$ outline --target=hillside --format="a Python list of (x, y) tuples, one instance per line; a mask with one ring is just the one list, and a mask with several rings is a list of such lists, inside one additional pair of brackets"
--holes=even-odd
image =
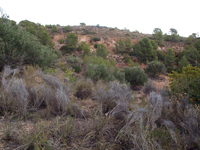
[(19, 23), (19, 25), (13, 24), (6, 18), (1, 18), (0, 23), (0, 53), (1, 68), (0, 101), (0, 149), (37, 150), (41, 149), (60, 150), (77, 150), (81, 149), (86, 150), (143, 150), (168, 149), (172, 150), (183, 149), (200, 149), (200, 95), (199, 91), (200, 87), (199, 50), (200, 46), (198, 39), (189, 40), (176, 34), (168, 35), (158, 34), (165, 37), (162, 44), (158, 45), (160, 41), (153, 35), (112, 28), (93, 26), (71, 26), (64, 27), (52, 25), (43, 26), (26, 20)]

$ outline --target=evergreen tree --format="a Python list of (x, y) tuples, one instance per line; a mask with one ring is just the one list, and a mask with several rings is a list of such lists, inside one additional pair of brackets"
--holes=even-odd
[(174, 53), (172, 48), (168, 48), (170, 49), (167, 49), (166, 56), (165, 64), (167, 67), (168, 72), (171, 73), (174, 68), (173, 69), (173, 64), (175, 61), (175, 53)]
[(132, 48), (132, 43), (130, 38), (128, 36), (125, 41), (125, 47), (127, 52), (130, 52)]
[(153, 36), (156, 41), (158, 44), (159, 45), (163, 45), (163, 43), (164, 39), (162, 30), (158, 28), (155, 28), (153, 32)]

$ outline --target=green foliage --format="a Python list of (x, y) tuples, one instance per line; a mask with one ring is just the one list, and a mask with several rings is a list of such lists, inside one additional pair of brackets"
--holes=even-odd
[(64, 32), (69, 32), (73, 29), (70, 28), (72, 27), (68, 25), (69, 26), (65, 26), (63, 29)]
[(171, 89), (175, 94), (177, 98), (177, 100), (180, 100), (180, 95), (181, 97), (188, 96), (188, 101), (189, 101), (193, 104), (200, 104), (200, 69), (196, 67), (192, 67), (191, 65), (186, 66), (188, 67), (183, 67), (182, 72), (180, 73), (175, 72), (175, 71), (171, 74), (169, 75), (170, 79), (170, 87)]
[(198, 60), (199, 58), (200, 57), (198, 52), (196, 48), (192, 46), (192, 47), (187, 50), (184, 50), (183, 53), (184, 55), (190, 63), (194, 66), (196, 66), (197, 62), (197, 58)]
[(90, 55), (90, 49), (89, 45), (85, 42), (82, 41), (77, 49), (79, 51), (84, 51), (83, 56), (88, 55)]
[(166, 54), (165, 64), (169, 73), (172, 72), (173, 68), (174, 70), (173, 64), (175, 61), (175, 53), (174, 53), (172, 48), (168, 48), (170, 49), (167, 49)]
[(54, 24), (52, 27), (52, 33), (57, 32), (57, 28)]
[(200, 39), (199, 39), (195, 42), (194, 46), (198, 51), (200, 55)]
[(182, 72), (182, 68), (187, 66), (188, 64), (189, 66), (189, 62), (185, 56), (182, 56), (180, 60), (179, 62), (178, 60), (178, 71), (179, 73)]
[(125, 72), (125, 77), (126, 81), (130, 83), (132, 87), (133, 86), (144, 85), (144, 84), (148, 79), (148, 78), (143, 69), (142, 70), (139, 66), (135, 66), (133, 67), (127, 67), (123, 69), (124, 74)]
[(170, 41), (170, 37), (171, 36), (167, 35), (167, 33), (165, 33), (164, 38), (165, 41)]
[(75, 49), (77, 45), (78, 40), (78, 36), (73, 33), (70, 33), (66, 35), (66, 45), (71, 49)]
[(187, 45), (188, 44), (192, 44), (194, 40), (193, 36), (191, 34), (186, 40)]
[(165, 74), (166, 72), (166, 68), (164, 64), (158, 61), (153, 61), (151, 62), (150, 62), (145, 70), (145, 72), (149, 75), (153, 77), (159, 76), (161, 74)]
[(93, 41), (97, 42), (95, 41), (101, 41), (101, 38), (97, 37), (94, 37), (93, 40)]
[(62, 53), (62, 55), (70, 54), (75, 50), (72, 48), (70, 48), (66, 45), (65, 45), (61, 47), (60, 50)]
[(121, 53), (125, 52), (126, 48), (125, 49), (125, 45), (122, 39), (118, 40), (117, 40), (115, 44), (115, 49), (116, 53)]
[(80, 23), (81, 26), (86, 26), (86, 24), (84, 23)]
[(163, 43), (164, 39), (162, 30), (158, 28), (155, 28), (153, 32), (153, 37), (156, 41), (158, 44), (159, 45), (163, 45)]
[(74, 65), (73, 68), (75, 71), (75, 72), (80, 73), (82, 70), (80, 66), (78, 65)]
[(169, 37), (169, 41), (174, 42), (179, 42), (180, 40), (180, 36), (178, 35), (178, 31), (176, 29), (172, 28), (170, 30), (171, 35)]
[(99, 56), (103, 58), (106, 58), (109, 53), (109, 52), (105, 45), (102, 43), (103, 44), (98, 44), (96, 51), (97, 56)]
[(128, 38), (130, 37), (126, 38), (125, 43), (125, 47), (127, 52), (130, 52), (132, 49), (132, 43), (130, 38)]
[(161, 61), (165, 62), (166, 55), (163, 51), (159, 50), (155, 51), (157, 52), (158, 60)]
[(154, 41), (151, 40), (151, 43), (154, 50), (157, 50), (158, 48), (158, 44)]
[(79, 64), (81, 64), (82, 63), (79, 57), (76, 57), (72, 55), (68, 56), (68, 57), (66, 61), (68, 61), (66, 62), (72, 65)]
[(92, 36), (90, 36), (90, 42), (93, 42), (94, 37)]
[(113, 59), (109, 60), (107, 60), (101, 57), (97, 57), (95, 54), (93, 57), (90, 57), (86, 55), (83, 60), (83, 63), (86, 65), (93, 64), (98, 65), (102, 64), (110, 68), (114, 67), (116, 65), (114, 60)]
[(138, 42), (140, 43), (135, 44), (133, 47), (133, 55), (135, 55), (140, 61), (141, 62), (146, 63), (147, 60), (150, 61), (154, 60), (156, 57), (156, 51), (154, 50), (150, 40), (148, 39), (150, 38), (144, 37), (143, 39)]
[(107, 79), (110, 73), (109, 69), (103, 64), (98, 65), (94, 64), (91, 64), (87, 66), (87, 69), (85, 73), (85, 77), (88, 78), (92, 79), (95, 83), (96, 82), (101, 79), (104, 80), (106, 80), (106, 77)]
[(66, 68), (65, 72), (65, 76), (68, 77), (70, 82), (73, 83), (75, 82), (75, 77), (73, 76), (73, 72), (74, 70), (70, 68)]
[(24, 21), (20, 21), (19, 26), (25, 27), (26, 31), (27, 31), (32, 34), (36, 36), (40, 39), (40, 41), (42, 44), (50, 47), (53, 48), (55, 44), (54, 43), (51, 38), (50, 38), (48, 33), (47, 33), (46, 29), (43, 25), (39, 24), (35, 24), (34, 22), (31, 22), (27, 20), (22, 20)]
[(59, 44), (63, 44), (64, 43), (64, 39), (58, 39)]
[(0, 29), (1, 33), (0, 42), (0, 69), (2, 69), (4, 65), (18, 66), (26, 64), (37, 65), (41, 67), (46, 67), (51, 66), (58, 57), (58, 54), (55, 49), (50, 49), (50, 48), (43, 45), (39, 42), (38, 38), (20, 27), (21, 26), (13, 26), (10, 21), (6, 18), (1, 18), (0, 23)]
[(96, 43), (95, 42), (94, 47), (97, 48), (98, 44)]

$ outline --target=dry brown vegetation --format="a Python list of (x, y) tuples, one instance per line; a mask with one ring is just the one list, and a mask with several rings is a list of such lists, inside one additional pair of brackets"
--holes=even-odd
[(99, 81), (95, 84), (90, 80), (83, 79), (73, 85), (68, 82), (62, 82), (56, 77), (51, 75), (45, 74), (39, 69), (29, 66), (25, 68), (22, 75), (16, 69), (12, 69), (8, 66), (5, 66), (2, 77), (0, 101), (1, 118), (0, 123), (1, 128), (0, 132), (1, 144), (0, 145), (2, 149), (95, 149), (104, 150), (120, 149), (124, 150), (133, 149), (200, 149), (200, 135), (200, 124), (200, 109), (188, 103), (186, 99), (183, 99), (179, 102), (174, 101), (165, 88), (156, 91), (155, 85), (150, 81), (146, 84), (144, 92), (147, 94), (147, 101), (136, 102), (133, 91), (125, 84), (121, 84), (117, 81), (106, 83)]

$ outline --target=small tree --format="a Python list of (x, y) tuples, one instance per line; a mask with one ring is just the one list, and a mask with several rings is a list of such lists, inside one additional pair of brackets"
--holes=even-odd
[(66, 44), (69, 48), (74, 50), (77, 46), (78, 38), (78, 36), (73, 33), (70, 33), (66, 35)]
[(89, 57), (90, 53), (90, 48), (88, 44), (84, 44), (83, 47), (83, 52), (84, 50), (83, 56), (88, 55)]
[(97, 56), (99, 56), (103, 58), (106, 58), (109, 53), (109, 52), (105, 45), (102, 43), (103, 44), (98, 44), (96, 51)]
[(200, 55), (200, 39), (199, 39), (195, 42), (194, 46), (198, 51)]
[(147, 74), (153, 77), (159, 76), (161, 74), (165, 74), (166, 72), (166, 68), (164, 64), (158, 61), (152, 61), (152, 62), (148, 64), (148, 66), (145, 70), (146, 73), (149, 73)]
[(188, 44), (192, 44), (194, 40), (194, 38), (191, 34), (186, 40), (187, 45)]
[(154, 41), (151, 40), (151, 43), (154, 50), (157, 50), (158, 48), (158, 44)]
[(189, 66), (189, 62), (185, 56), (182, 56), (180, 60), (179, 62), (178, 60), (178, 72), (181, 73), (182, 72), (182, 68), (187, 66), (188, 64)]
[(199, 54), (196, 48), (194, 47), (189, 48), (188, 50), (184, 50), (183, 54), (184, 54), (188, 61), (194, 66), (196, 66), (197, 62), (198, 57), (199, 59)]
[(158, 60), (164, 62), (165, 62), (166, 55), (163, 51), (159, 50), (155, 51), (157, 52)]
[(167, 66), (168, 72), (171, 72), (174, 68), (173, 69), (173, 64), (175, 61), (175, 53), (174, 53), (172, 48), (168, 48), (170, 49), (167, 49), (166, 56), (165, 65)]
[(141, 62), (146, 63), (147, 60), (150, 61), (154, 60), (156, 56), (156, 51), (154, 50), (150, 40), (148, 40), (150, 39), (146, 37), (144, 38), (143, 39), (139, 41), (139, 44), (135, 44), (133, 47), (134, 50), (133, 53)]
[(159, 45), (163, 45), (163, 43), (164, 39), (162, 30), (159, 28), (155, 28), (153, 32), (153, 36), (156, 41), (158, 44)]
[(125, 45), (122, 39), (118, 40), (117, 40), (115, 44), (115, 51), (118, 53), (122, 53), (126, 50)]
[(132, 43), (130, 38), (128, 36), (125, 41), (125, 47), (127, 52), (130, 52), (132, 49)]

